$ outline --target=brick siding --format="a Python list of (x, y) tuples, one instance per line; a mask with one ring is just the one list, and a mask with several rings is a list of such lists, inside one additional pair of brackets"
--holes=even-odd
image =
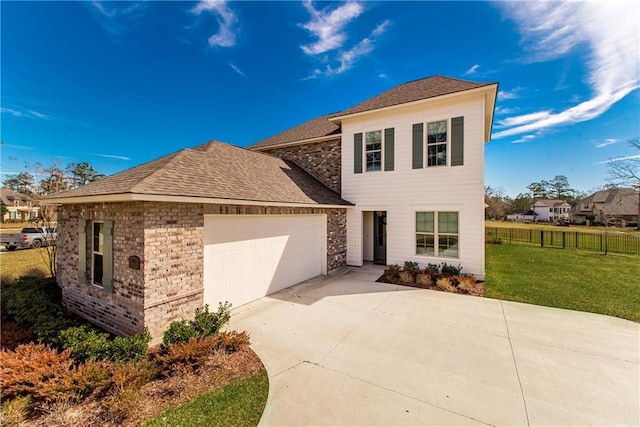
[(261, 152), (267, 153), (293, 162), (305, 170), (329, 188), (339, 194), (341, 193), (341, 139), (334, 140), (287, 147), (261, 150)]
[[(346, 209), (300, 208), (148, 202), (125, 203), (103, 203), (59, 206), (58, 215), (58, 282), (62, 289), (64, 303), (72, 311), (117, 334), (130, 335), (148, 328), (156, 343), (172, 321), (191, 317), (195, 309), (203, 305), (203, 266), (204, 214), (248, 215), (253, 214), (327, 214), (327, 267), (329, 271), (346, 265)], [(112, 220), (114, 225), (113, 236), (113, 293), (106, 293), (99, 286), (79, 284), (77, 275), (78, 263), (78, 224), (81, 219), (88, 221), (87, 234), (87, 282), (91, 281), (90, 221)], [(141, 270), (129, 269), (129, 258), (133, 254), (141, 259)]]

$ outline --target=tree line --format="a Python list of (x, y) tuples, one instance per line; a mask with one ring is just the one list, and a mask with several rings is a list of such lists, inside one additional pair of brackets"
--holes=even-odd
[(63, 169), (57, 161), (54, 161), (52, 165), (46, 167), (40, 163), (36, 163), (32, 166), (28, 165), (24, 167), (31, 170), (8, 176), (3, 180), (2, 185), (15, 191), (37, 198), (68, 190), (74, 189), (92, 182), (105, 175), (98, 173), (88, 162), (76, 163), (70, 163)]
[[(555, 199), (564, 200), (573, 207), (582, 199), (589, 195), (571, 187), (566, 176), (558, 175), (551, 179), (531, 183), (526, 187), (528, 191), (520, 193), (514, 198), (508, 197), (501, 188), (485, 187), (486, 217), (490, 219), (504, 219), (508, 213), (516, 210), (525, 211), (529, 210), (537, 200), (546, 199)], [(600, 190), (605, 190), (615, 188), (630, 188), (635, 189), (638, 195), (638, 214), (640, 218), (640, 155), (632, 155), (623, 158), (611, 159), (608, 163), (608, 176), (607, 183), (600, 188), (592, 190), (590, 193)], [(636, 137), (628, 141), (629, 145), (635, 150), (640, 151), (640, 138)]]

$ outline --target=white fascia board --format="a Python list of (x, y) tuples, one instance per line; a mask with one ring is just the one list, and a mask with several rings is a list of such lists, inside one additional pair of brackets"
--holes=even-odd
[(182, 203), (225, 204), (230, 205), (263, 206), (288, 207), (334, 208), (347, 208), (352, 206), (346, 205), (334, 205), (303, 203), (274, 202), (268, 201), (259, 201), (213, 198), (185, 196), (157, 195), (149, 194), (122, 193), (120, 194), (97, 195), (60, 198), (51, 198), (41, 201), (42, 204), (51, 205), (77, 204), (90, 203), (103, 203), (126, 202), (136, 201), (159, 202)]
[(327, 141), (335, 139), (341, 140), (341, 133), (333, 134), (329, 136), (325, 136), (294, 141), (277, 144), (266, 146), (261, 147), (249, 148), (249, 150), (254, 151), (266, 151), (277, 148), (281, 148), (293, 146), (302, 145)]

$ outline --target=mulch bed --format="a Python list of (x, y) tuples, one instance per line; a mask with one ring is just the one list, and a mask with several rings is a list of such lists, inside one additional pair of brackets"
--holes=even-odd
[[(385, 277), (385, 275), (383, 275), (377, 279), (376, 282), (386, 283), (405, 286), (423, 289), (433, 290), (443, 292), (447, 292), (440, 288), (435, 284), (429, 285), (424, 285), (413, 282), (410, 283), (404, 282), (398, 278), (395, 278), (390, 280)], [(478, 292), (476, 296), (484, 297), (484, 282), (481, 281), (477, 281), (477, 288)], [(456, 293), (465, 295), (469, 295), (468, 293), (460, 291), (449, 293)]]

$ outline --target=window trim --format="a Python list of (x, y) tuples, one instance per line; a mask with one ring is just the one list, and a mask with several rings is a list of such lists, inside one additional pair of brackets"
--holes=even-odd
[(94, 250), (95, 230), (95, 224), (102, 224), (103, 243), (105, 238), (104, 227), (104, 221), (100, 220), (91, 221), (91, 237), (90, 241), (91, 249), (91, 279), (90, 283), (94, 286), (96, 286), (100, 288), (104, 288), (104, 284), (95, 283), (95, 260), (94, 255), (99, 254), (102, 258), (103, 266), (102, 281), (104, 281), (104, 242), (103, 245), (103, 252), (99, 252)]
[[(428, 258), (457, 259), (461, 259), (460, 236), (460, 211), (455, 209), (445, 210), (437, 210), (422, 209), (413, 211), (413, 235), (412, 240), (414, 256)], [(456, 213), (457, 215), (458, 230), (457, 234), (451, 233), (442, 233), (439, 230), (439, 213)], [(454, 256), (441, 255), (439, 252), (439, 242), (441, 233), (443, 236), (457, 236), (458, 240), (458, 251), (457, 256), (453, 257)], [(417, 229), (417, 213), (433, 213), (434, 219), (434, 233), (418, 232)], [(416, 243), (418, 234), (425, 235), (429, 235), (433, 234), (434, 238), (434, 254), (419, 254), (417, 250), (417, 245)]]
[[(384, 164), (385, 158), (384, 154), (385, 142), (385, 136), (384, 129), (373, 129), (375, 130), (363, 131), (363, 172), (367, 173), (374, 172), (384, 172)], [(380, 132), (380, 150), (367, 151), (367, 133)], [(367, 162), (367, 155), (370, 151), (372, 153), (380, 151), (380, 169), (374, 170), (369, 170)]]
[[(424, 122), (424, 168), (445, 167), (450, 166), (451, 160), (451, 117), (446, 117), (448, 118), (444, 118), (429, 120)], [(445, 121), (447, 125), (447, 137), (446, 142), (442, 143), (442, 142), (431, 144), (429, 144), (428, 140), (429, 132), (429, 124)], [(444, 144), (446, 153), (445, 164), (439, 165), (429, 165), (429, 145), (442, 145)]]

